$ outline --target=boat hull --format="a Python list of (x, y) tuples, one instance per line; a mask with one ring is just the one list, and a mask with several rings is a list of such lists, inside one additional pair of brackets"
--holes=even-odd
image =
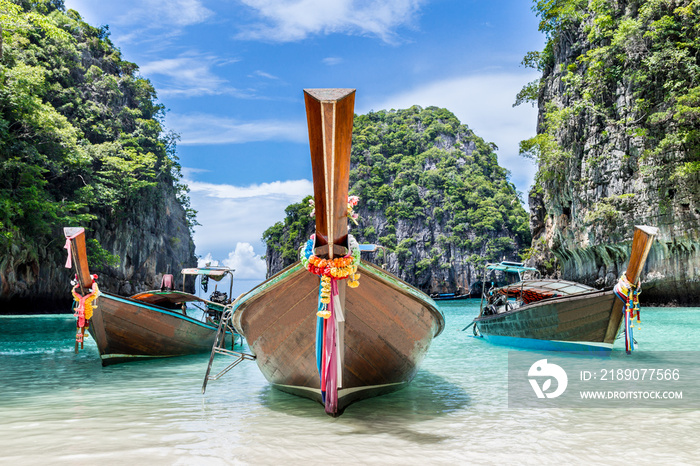
[[(433, 339), (444, 329), (444, 318), (431, 299), (383, 270), (363, 262), (359, 270), (362, 276), (359, 287), (344, 291), (345, 315), (343, 345), (342, 384), (338, 390), (338, 415), (352, 402), (401, 389), (412, 380)], [(298, 263), (281, 272), (239, 299), (234, 305), (233, 323), (237, 331), (244, 335), (262, 373), (276, 389), (322, 402), (316, 355), (316, 336), (319, 278), (307, 271)]]
[(541, 301), (499, 314), (479, 317), (475, 320), (476, 329), (481, 336), (494, 343), (531, 349), (574, 351), (610, 351), (620, 327), (621, 317), (620, 307), (612, 291), (597, 291)]
[(470, 299), (472, 295), (456, 295), (452, 296), (432, 296), (433, 301), (450, 301), (459, 300)]
[(97, 305), (89, 322), (89, 330), (97, 345), (103, 365), (153, 358), (176, 356), (210, 352), (217, 333), (217, 327), (194, 319), (174, 310), (169, 310), (127, 298), (102, 293), (96, 301)]

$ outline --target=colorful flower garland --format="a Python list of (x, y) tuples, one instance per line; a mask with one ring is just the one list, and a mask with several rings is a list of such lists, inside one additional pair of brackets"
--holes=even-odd
[(348, 286), (352, 288), (359, 286), (359, 282), (360, 274), (357, 273), (357, 269), (360, 262), (360, 254), (359, 245), (352, 235), (348, 236), (349, 247), (350, 251), (346, 256), (329, 259), (323, 259), (313, 254), (315, 235), (312, 235), (301, 254), (300, 259), (304, 267), (310, 272), (321, 277), (320, 303), (317, 315), (326, 319), (330, 317), (331, 312), (327, 309), (331, 299), (331, 279), (339, 280), (349, 278)]
[(74, 310), (74, 315), (77, 319), (76, 348), (77, 353), (78, 343), (82, 349), (82, 347), (85, 331), (89, 325), (89, 320), (92, 318), (93, 310), (98, 306), (92, 302), (99, 297), (100, 293), (97, 283), (97, 275), (92, 275), (93, 281), (90, 292), (83, 296), (77, 292), (79, 285), (76, 277), (75, 284), (71, 291), (75, 301)]

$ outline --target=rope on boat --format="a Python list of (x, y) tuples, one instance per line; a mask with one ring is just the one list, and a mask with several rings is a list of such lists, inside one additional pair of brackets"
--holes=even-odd
[(344, 347), (343, 341), (344, 317), (338, 291), (338, 280), (349, 279), (348, 286), (352, 288), (359, 286), (360, 274), (356, 272), (360, 262), (360, 251), (358, 242), (352, 235), (348, 235), (349, 253), (345, 256), (332, 259), (322, 259), (313, 254), (315, 238), (312, 234), (300, 256), (301, 262), (308, 271), (320, 277), (319, 293), (317, 310), (316, 343), (316, 357), (320, 380), (322, 400), (327, 413), (333, 414), (337, 412), (338, 396), (338, 388), (342, 386), (343, 355), (340, 350)]
[(623, 273), (618, 282), (614, 288), (615, 295), (624, 302), (625, 307), (623, 311), (625, 336), (625, 349), (628, 354), (634, 351), (636, 342), (633, 335), (634, 325), (634, 318), (636, 313), (637, 329), (640, 329), (640, 320), (641, 322), (639, 299), (639, 294), (641, 294), (641, 282), (639, 279), (636, 284), (632, 284), (628, 279), (624, 273)]
[[(473, 321), (463, 328), (461, 331), (466, 331), (468, 328), (473, 327), (474, 327), (474, 332), (476, 332), (476, 321)], [(476, 336), (476, 333), (475, 334)]]

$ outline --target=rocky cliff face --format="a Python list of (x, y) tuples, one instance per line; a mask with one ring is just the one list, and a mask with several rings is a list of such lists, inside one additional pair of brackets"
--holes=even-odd
[[(508, 173), (498, 165), (493, 146), (477, 136), (448, 110), (431, 107), (425, 109), (415, 106), (410, 109), (374, 112), (355, 116), (350, 179), (350, 193), (359, 196), (360, 201), (355, 210), (359, 215), (358, 226), (351, 225), (351, 233), (362, 243), (378, 244), (386, 248), (375, 253), (363, 253), (363, 258), (378, 264), (426, 293), (451, 293), (468, 294), (472, 286), (478, 281), (485, 262), (519, 259), (519, 254), (529, 242), (526, 214), (519, 201), (514, 187), (507, 179)], [(287, 207), (287, 219), (266, 231), (268, 276), (297, 260), (299, 248), (314, 230), (308, 202)]]
[(700, 108), (700, 64), (696, 30), (699, 12), (686, 1), (652, 2), (619, 1), (588, 5), (568, 14), (539, 11), (543, 19), (549, 19), (550, 41), (539, 59), (543, 74), (539, 89), (539, 135), (526, 143), (539, 161), (538, 181), (530, 194), (531, 228), (537, 263), (555, 275), (596, 286), (612, 286), (623, 271), (635, 223), (658, 226), (661, 230), (643, 273), (643, 299), (648, 303), (700, 303), (700, 140), (698, 136)]
[[(0, 312), (40, 312), (69, 309), (71, 273), (63, 268), (66, 257), (62, 227), (86, 226), (91, 270), (99, 275), (102, 289), (126, 295), (159, 285), (161, 273), (178, 273), (181, 267), (196, 264), (188, 225), (194, 219), (175, 153), (176, 137), (162, 126), (164, 111), (150, 82), (139, 75), (136, 64), (125, 61), (110, 41), (108, 27), (90, 27), (75, 10), (66, 10), (62, 1), (3, 3), (2, 22), (14, 26), (3, 31), (0, 69)], [(105, 265), (111, 254), (119, 257), (113, 266)]]
[[(463, 251), (449, 244), (444, 247), (432, 247), (441, 238), (445, 237), (445, 226), (439, 222), (425, 223), (421, 221), (399, 221), (396, 227), (396, 236), (398, 241), (404, 244), (404, 248), (400, 255), (390, 249), (381, 248), (374, 252), (363, 252), (361, 258), (384, 268), (405, 281), (429, 294), (445, 293), (468, 294), (476, 283), (480, 283), (482, 267), (479, 261), (470, 262), (469, 257), (462, 256)], [(386, 233), (387, 219), (383, 214), (373, 214), (365, 207), (358, 207), (356, 210), (360, 216), (360, 227), (350, 227), (350, 234), (354, 235), (361, 244), (377, 244), (382, 245), (382, 241), (376, 241), (376, 235), (363, 236), (362, 231), (366, 228), (374, 228), (375, 232)], [(268, 244), (266, 253), (267, 279), (293, 262), (283, 258), (283, 253), (272, 245)], [(304, 231), (303, 238), (309, 238), (314, 232), (313, 219), (309, 219)], [(506, 230), (503, 235), (523, 247), (517, 238), (511, 238)], [(517, 260), (516, 256), (512, 254), (507, 260)], [(436, 263), (443, 260), (447, 262)]]
[[(86, 227), (86, 239), (96, 239), (105, 250), (120, 257), (118, 265), (90, 264), (90, 272), (98, 275), (98, 283), (101, 290), (127, 296), (150, 289), (159, 288), (163, 273), (173, 273), (177, 290), (183, 288), (179, 271), (185, 267), (195, 267), (197, 263), (184, 209), (176, 199), (171, 187), (164, 186), (160, 204), (140, 204), (135, 212), (130, 212), (131, 218), (116, 218), (105, 215)], [(39, 312), (68, 311), (71, 305), (70, 283), (75, 271), (64, 268), (67, 252), (62, 248), (64, 241), (61, 231), (56, 231), (55, 241), (43, 248), (41, 261), (27, 261), (20, 250), (16, 256), (5, 256), (0, 263), (0, 312), (34, 313)], [(193, 284), (188, 283), (190, 292)]]
[[(93, 235), (103, 247), (121, 258), (116, 267), (102, 266), (102, 274), (99, 283), (107, 290), (126, 296), (160, 286), (162, 275), (168, 273), (173, 274), (175, 280), (174, 287), (182, 290), (182, 279), (180, 272), (182, 268), (197, 266), (194, 244), (191, 237), (184, 210), (171, 191), (166, 191), (161, 205), (143, 205), (137, 217), (116, 225), (110, 225), (108, 219), (100, 220), (95, 227), (94, 233), (88, 231), (87, 235)], [(99, 267), (92, 267), (91, 272), (100, 274)], [(188, 291), (192, 291), (193, 284), (188, 282)]]

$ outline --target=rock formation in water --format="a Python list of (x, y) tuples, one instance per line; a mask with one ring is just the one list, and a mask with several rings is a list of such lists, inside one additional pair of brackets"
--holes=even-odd
[(63, 268), (65, 258), (63, 226), (86, 226), (91, 271), (101, 276), (98, 281), (104, 290), (126, 294), (158, 286), (163, 272), (177, 273), (181, 267), (197, 264), (189, 227), (194, 221), (174, 151), (176, 135), (165, 134), (161, 124), (164, 108), (155, 101), (155, 92), (150, 82), (138, 76), (136, 65), (122, 60), (120, 52), (110, 43), (107, 27), (95, 28), (85, 23), (74, 10), (66, 11), (61, 0), (2, 4), (3, 37), (0, 59), (0, 272), (0, 312), (37, 312), (69, 308), (71, 272)]
[(648, 303), (700, 303), (700, 44), (698, 32), (700, 13), (697, 2), (679, 0), (595, 2), (568, 0), (560, 2), (539, 2), (535, 8), (542, 21), (540, 27), (548, 39), (544, 51), (527, 55), (524, 62), (542, 70), (542, 80), (528, 84), (518, 97), (518, 102), (538, 100), (539, 108), (538, 136), (522, 143), (522, 149), (537, 159), (539, 168), (530, 198), (533, 259), (551, 274), (601, 287), (613, 285), (624, 270), (634, 224), (656, 225), (662, 230), (651, 252), (643, 274), (643, 300)]
[[(366, 259), (386, 266), (387, 270), (429, 294), (444, 293), (468, 294), (478, 280), (484, 263), (503, 259), (518, 260), (520, 252), (530, 241), (526, 213), (519, 201), (514, 185), (507, 180), (508, 172), (498, 165), (493, 145), (483, 141), (446, 109), (414, 107), (404, 110), (378, 111), (355, 117), (351, 161), (350, 194), (360, 196), (358, 226), (350, 224), (351, 233), (361, 242), (383, 245), (387, 251), (362, 255)], [(267, 246), (268, 277), (298, 259), (298, 249), (314, 231), (309, 197), (301, 203), (288, 206), (286, 219), (267, 230), (264, 235)]]

